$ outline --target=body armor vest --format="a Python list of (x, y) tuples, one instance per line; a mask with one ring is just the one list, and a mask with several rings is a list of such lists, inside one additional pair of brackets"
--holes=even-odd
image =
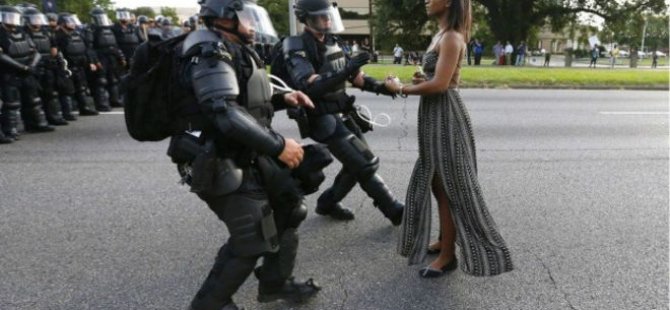
[[(323, 74), (329, 72), (337, 72), (343, 70), (346, 65), (346, 59), (343, 51), (336, 42), (332, 41), (325, 45), (326, 48), (322, 55), (323, 64), (318, 71), (319, 74)], [(337, 101), (341, 98), (341, 94), (345, 92), (346, 88), (346, 81), (343, 81), (336, 89), (324, 94), (321, 98), (325, 101)]]
[(51, 42), (50, 38), (46, 32), (42, 31), (33, 32), (29, 30), (27, 30), (37, 50), (41, 55), (44, 60), (50, 57), (51, 46)]
[(81, 35), (78, 32), (74, 31), (69, 34), (66, 46), (62, 52), (67, 60), (74, 64), (82, 65), (86, 60), (86, 46), (84, 41)]
[(125, 46), (133, 48), (133, 47), (137, 46), (140, 42), (139, 38), (136, 32), (135, 28), (129, 25), (125, 29), (121, 27), (120, 27), (122, 34), (123, 35), (118, 38), (118, 44), (121, 46)]
[(95, 50), (103, 51), (108, 50), (113, 47), (117, 47), (117, 42), (114, 34), (108, 26), (103, 28), (98, 28), (94, 31), (93, 46)]
[(251, 72), (247, 80), (246, 87), (246, 99), (245, 106), (248, 112), (262, 125), (268, 127), (270, 126), (274, 111), (271, 101), (272, 91), (268, 77), (268, 76), (264, 68), (259, 68), (255, 58), (249, 55), (250, 62), (251, 66), (250, 71)]
[(27, 35), (21, 32), (8, 33), (9, 45), (5, 53), (18, 62), (25, 65), (30, 65), (34, 55), (35, 47), (29, 39)]

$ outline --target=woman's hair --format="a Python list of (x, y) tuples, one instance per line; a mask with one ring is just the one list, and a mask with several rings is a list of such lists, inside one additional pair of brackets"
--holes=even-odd
[(449, 13), (447, 17), (447, 29), (458, 31), (462, 33), (466, 42), (469, 40), (472, 19), (471, 10), (471, 0), (451, 0), (451, 4), (449, 8)]

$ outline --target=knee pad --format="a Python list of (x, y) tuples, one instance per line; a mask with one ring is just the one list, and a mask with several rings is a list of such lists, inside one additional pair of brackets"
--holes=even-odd
[(352, 134), (350, 134), (344, 138), (334, 139), (328, 143), (328, 147), (332, 154), (340, 161), (347, 172), (357, 177), (357, 179), (366, 179), (375, 173), (379, 165), (379, 159), (374, 155), (366, 144), (358, 138)]
[(3, 106), (3, 110), (18, 110), (20, 107), (21, 106), (20, 101), (16, 100), (14, 101), (5, 101)]
[(230, 235), (229, 243), (233, 252), (236, 256), (245, 257), (257, 256), (269, 252), (277, 252), (279, 245), (278, 235), (271, 208), (266, 200), (259, 200), (240, 195), (233, 194), (217, 201), (222, 205), (214, 205), (212, 209), (218, 209), (223, 210), (218, 213), (221, 220), (227, 225)]
[(300, 205), (294, 208), (289, 216), (287, 224), (288, 224), (288, 227), (293, 228), (297, 228), (300, 224), (302, 222), (306, 219), (308, 212), (308, 210), (306, 206), (302, 203)]
[(321, 143), (325, 143), (325, 140), (331, 136), (336, 132), (337, 126), (337, 121), (334, 115), (326, 114), (328, 115), (324, 115), (316, 117), (309, 117), (310, 134), (310, 138), (316, 141)]

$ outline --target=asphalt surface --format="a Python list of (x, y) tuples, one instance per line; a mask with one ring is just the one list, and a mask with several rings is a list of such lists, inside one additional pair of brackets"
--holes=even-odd
[[(317, 297), (303, 305), (280, 302), (261, 304), (255, 302), (257, 282), (252, 275), (235, 296), (236, 303), (254, 309), (668, 309), (668, 137), (668, 92), (596, 91), (491, 90), (466, 89), (461, 92), (471, 115), (478, 147), (479, 179), (491, 212), (511, 250), (516, 270), (491, 278), (472, 277), (459, 270), (446, 277), (426, 281), (416, 275), (420, 266), (408, 266), (406, 260), (395, 253), (398, 229), (391, 226), (358, 187), (343, 202), (355, 210), (357, 220), (341, 224), (313, 213), (317, 194), (307, 198), (311, 213), (300, 229), (301, 242), (295, 274), (300, 278), (313, 277), (324, 287)], [(127, 135), (121, 114), (82, 117), (78, 122), (48, 134), (25, 134), (18, 143), (0, 146), (0, 309), (185, 309), (208, 272), (217, 250), (228, 236), (225, 227), (189, 189), (177, 184), (179, 177), (165, 153), (168, 143), (137, 143)], [(388, 128), (377, 128), (366, 137), (381, 161), (380, 174), (399, 198), (403, 199), (417, 152), (416, 130), (418, 98), (392, 101), (352, 90), (374, 113), (387, 112), (393, 120)], [(293, 124), (280, 112), (274, 126), (288, 135), (298, 136)], [(340, 164), (327, 168), (329, 185)]]

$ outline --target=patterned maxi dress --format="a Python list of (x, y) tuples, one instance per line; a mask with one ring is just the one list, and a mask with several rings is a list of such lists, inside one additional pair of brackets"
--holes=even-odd
[[(485, 203), (477, 178), (475, 143), (469, 116), (457, 89), (452, 88), (443, 93), (421, 97), (418, 115), (418, 127), (419, 157), (415, 164), (408, 189), (398, 248), (400, 254), (409, 258), (409, 264), (417, 264), (424, 260), (430, 239), (431, 221), (431, 187), (433, 175), (440, 179), (448, 198), (450, 210), (456, 227), (458, 247), (460, 251), (459, 262), (463, 271), (476, 276), (490, 276), (513, 270), (513, 266), (509, 250), (498, 231)], [(430, 51), (424, 55), (423, 67), (429, 79), (434, 75), (438, 52)]]

